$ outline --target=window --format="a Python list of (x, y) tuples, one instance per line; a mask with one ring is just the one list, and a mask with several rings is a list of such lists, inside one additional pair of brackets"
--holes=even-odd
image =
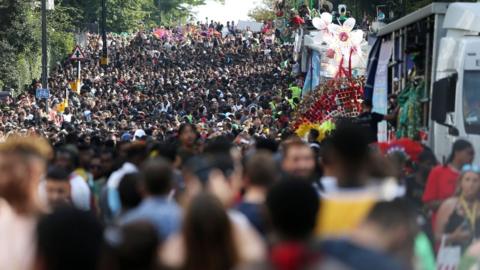
[(466, 132), (470, 134), (480, 134), (480, 70), (475, 70), (473, 71), (464, 71), (463, 92), (463, 102), (464, 108), (463, 108), (465, 127)]

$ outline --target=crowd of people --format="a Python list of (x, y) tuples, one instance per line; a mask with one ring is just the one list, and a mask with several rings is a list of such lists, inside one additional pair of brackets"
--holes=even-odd
[(102, 50), (102, 39), (96, 35), (89, 35), (88, 47), (84, 48), (85, 59), (82, 63), (79, 91), (67, 90), (77, 79), (77, 63), (69, 60), (57, 66), (50, 75), (49, 84), (52, 94), (49, 100), (35, 100), (35, 91), (39, 86), (37, 82), (33, 83), (29, 92), (21, 95), (15, 99), (8, 99), (2, 105), (2, 131), (4, 136), (11, 132), (38, 133), (47, 137), (55, 143), (65, 143), (67, 135), (74, 133), (85, 140), (131, 140), (137, 134), (163, 139), (171, 137), (182, 122), (195, 123), (203, 139), (220, 134), (245, 132), (266, 137), (282, 134), (288, 125), (288, 116), (298, 102), (299, 92), (292, 93), (290, 86), (296, 82), (289, 75), (288, 65), (291, 45), (273, 45), (264, 34), (254, 34), (249, 30), (224, 37), (218, 31), (205, 31), (190, 26), (180, 30), (167, 32), (171, 34), (158, 39), (155, 35), (141, 32), (130, 36), (110, 36), (108, 42), (110, 65), (102, 67), (99, 61)]
[(383, 154), (372, 140), (371, 131), (354, 121), (338, 121), (335, 129), (321, 142), (317, 141), (319, 134), (313, 129), (307, 138), (298, 138), (288, 130), (289, 117), (299, 101), (298, 83), (290, 74), (292, 46), (275, 43), (267, 38), (268, 32), (235, 31), (232, 24), (225, 35), (219, 35), (218, 25), (190, 26), (161, 37), (142, 32), (132, 36), (110, 36), (108, 42), (110, 62), (106, 68), (100, 65), (102, 43), (98, 36), (90, 35), (81, 74), (82, 86), (76, 91), (65, 90), (76, 77), (75, 64), (68, 61), (57, 66), (48, 80), (52, 96), (47, 100), (35, 100), (33, 90), (2, 104), (0, 158), (0, 269), (63, 269), (139, 269), (144, 270), (177, 269), (223, 270), (230, 269), (277, 269), (281, 270), (312, 269), (436, 269), (434, 251), (449, 246), (458, 246), (464, 256), (461, 266), (467, 269), (478, 266), (480, 244), (475, 242), (479, 233), (480, 168), (472, 164), (475, 154), (471, 144), (464, 140), (457, 140), (446, 164), (438, 164), (434, 154), (424, 145), (416, 158), (397, 148)]

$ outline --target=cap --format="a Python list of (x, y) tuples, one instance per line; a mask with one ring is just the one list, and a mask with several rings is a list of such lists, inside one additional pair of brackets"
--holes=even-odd
[(143, 129), (139, 129), (135, 131), (134, 136), (136, 138), (142, 138), (146, 136), (146, 134), (144, 130)]
[(122, 133), (121, 140), (121, 141), (126, 142), (130, 142), (132, 140), (132, 136), (128, 133), (124, 133), (123, 135)]

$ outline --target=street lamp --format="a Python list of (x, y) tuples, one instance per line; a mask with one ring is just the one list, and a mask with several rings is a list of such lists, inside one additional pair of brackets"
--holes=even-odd
[[(48, 89), (48, 71), (47, 38), (47, 18), (46, 14), (47, 10), (47, 0), (41, 0), (41, 16), (42, 38), (42, 72), (41, 76), (42, 86), (43, 89)], [(49, 110), (48, 99), (46, 99), (45, 110), (47, 113)]]
[(102, 48), (102, 52), (100, 64), (103, 66), (109, 65), (108, 64), (108, 53), (107, 44), (106, 25), (106, 0), (101, 0), (102, 8), (101, 15), (102, 37), (103, 46)]

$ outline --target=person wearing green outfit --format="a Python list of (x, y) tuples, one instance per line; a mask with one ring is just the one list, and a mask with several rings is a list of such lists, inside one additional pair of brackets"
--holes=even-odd
[(417, 236), (415, 240), (414, 247), (414, 252), (416, 260), (416, 268), (414, 269), (421, 270), (435, 270), (436, 268), (435, 257), (430, 241), (424, 232), (420, 232)]
[(292, 98), (296, 98), (300, 99), (302, 91), (302, 90), (299, 86), (295, 85), (291, 85), (289, 88), (291, 92), (292, 96)]

